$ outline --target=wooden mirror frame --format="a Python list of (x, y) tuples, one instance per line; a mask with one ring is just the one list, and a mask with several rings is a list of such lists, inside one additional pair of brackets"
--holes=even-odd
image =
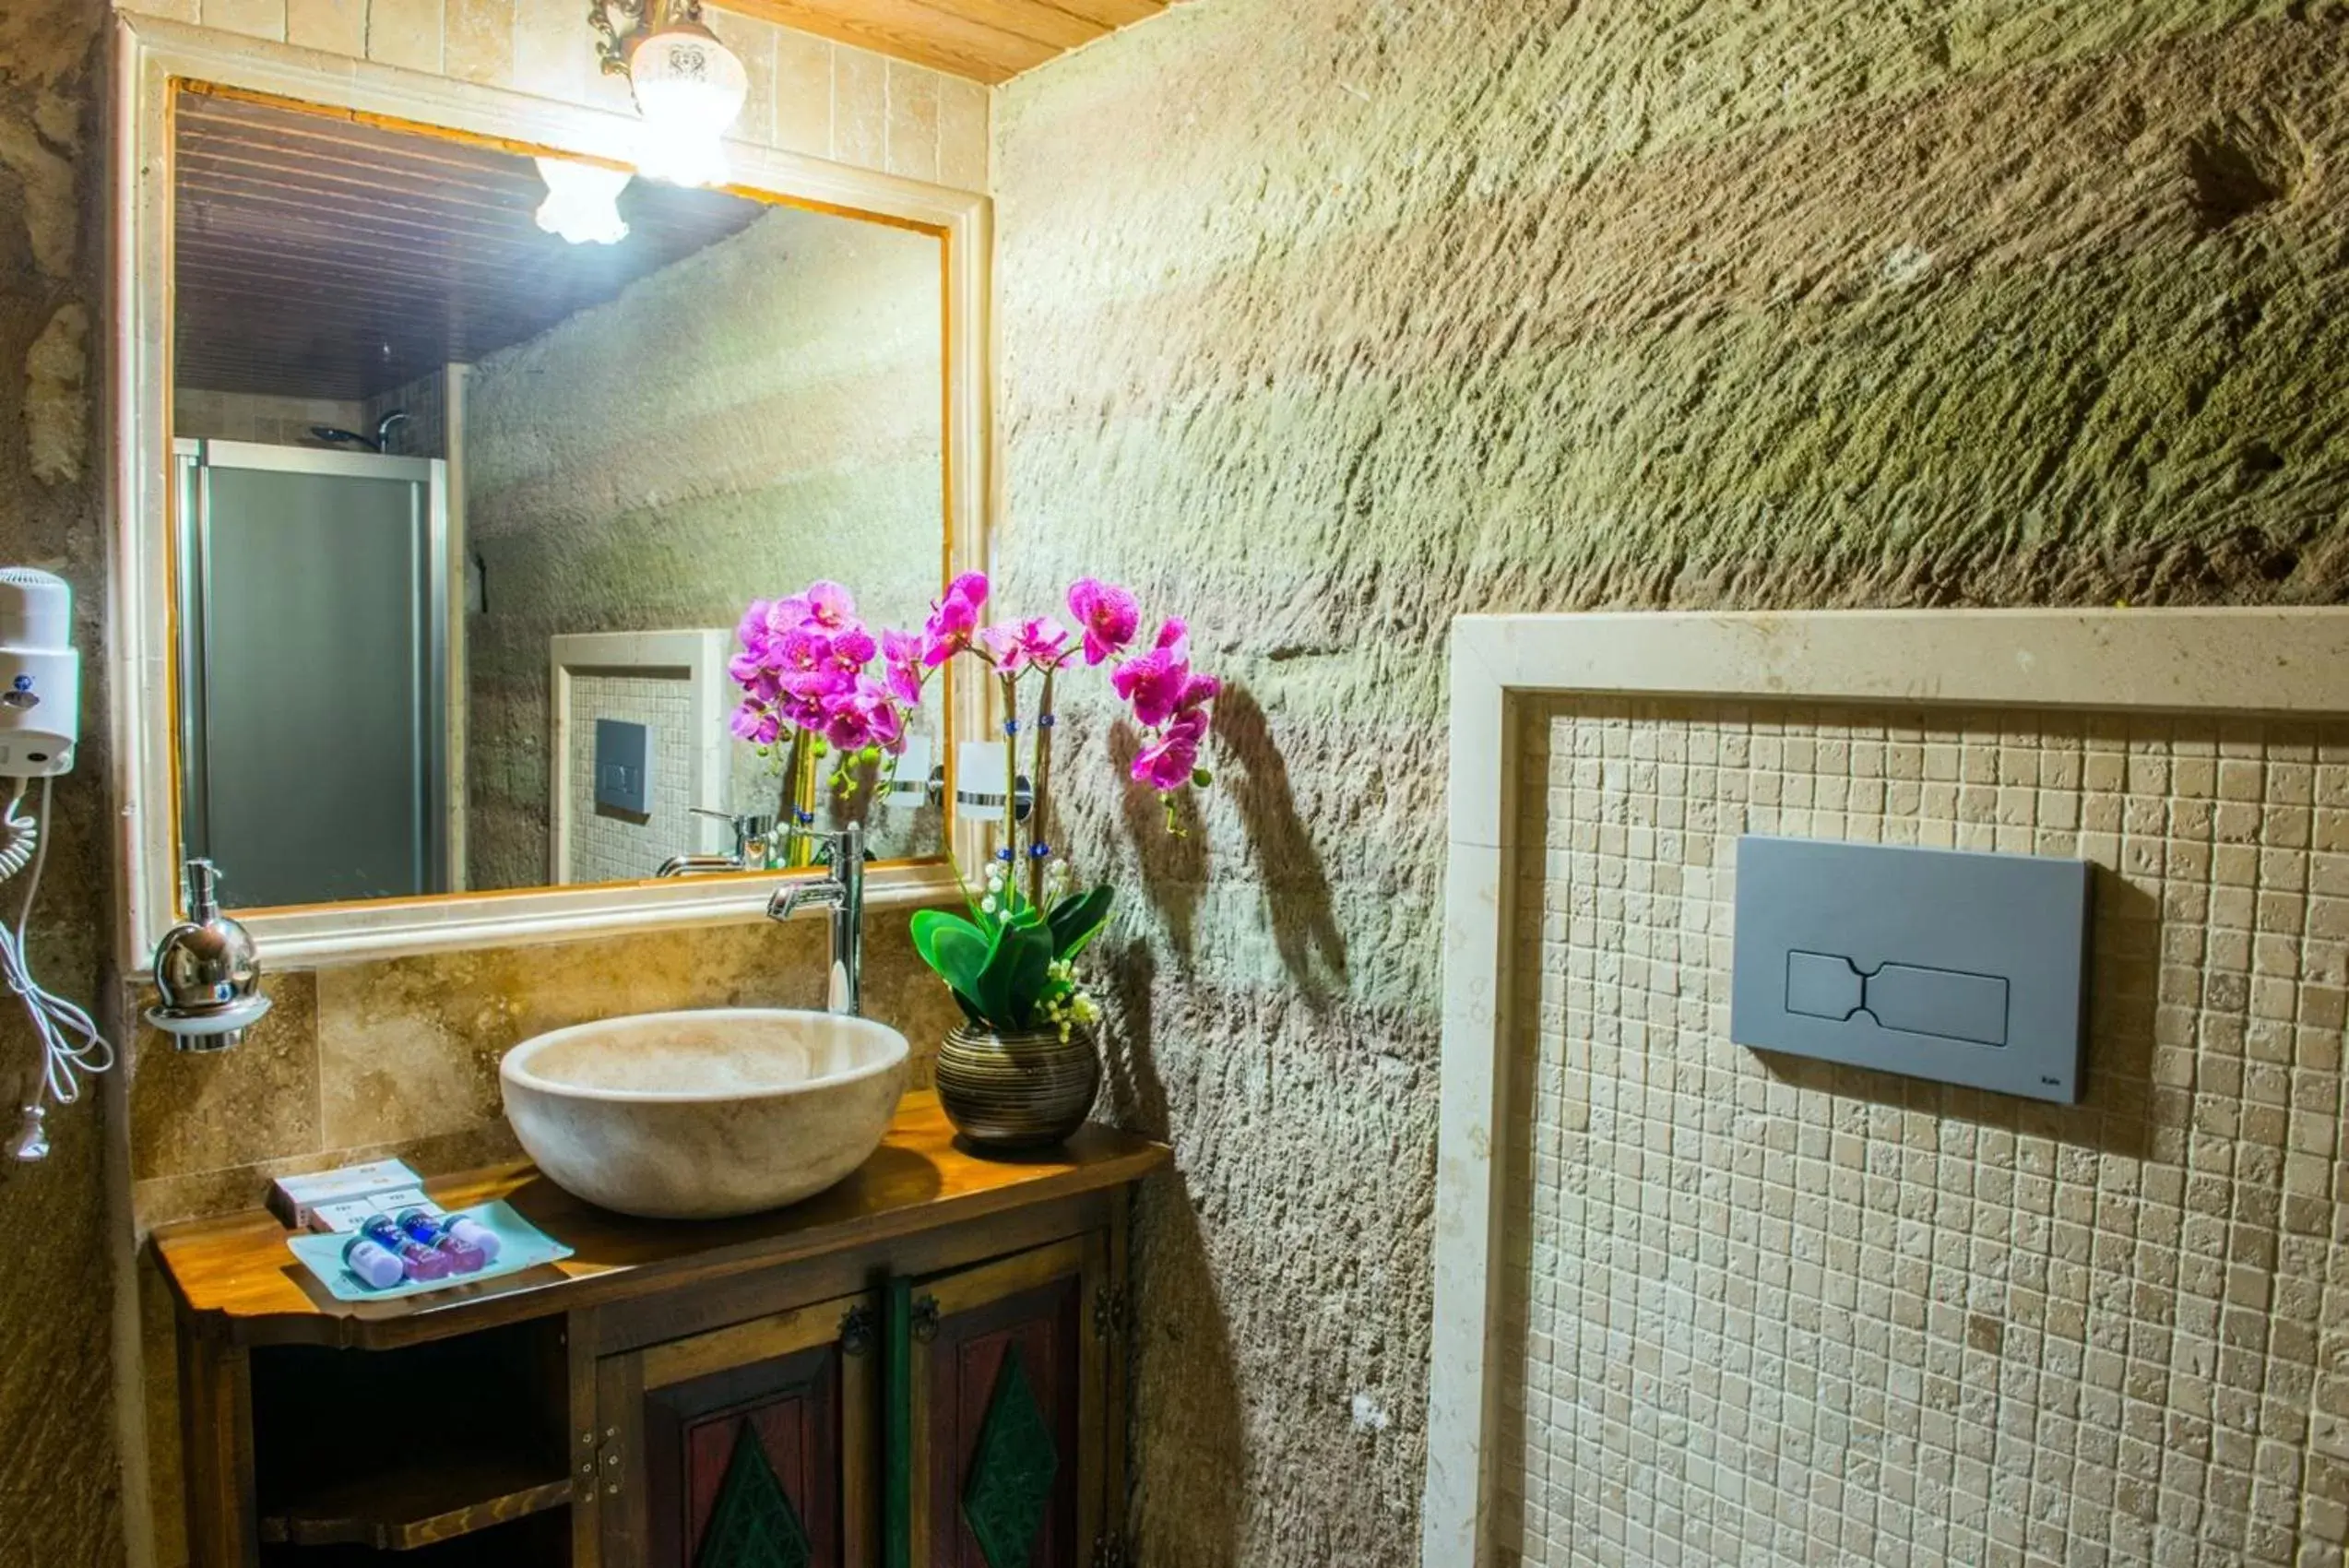
[[(171, 473), (173, 97), (181, 82), (196, 82), (510, 147), (627, 163), (637, 123), (632, 114), (557, 102), (496, 88), (336, 58), (240, 35), (117, 13), (111, 101), (109, 285), (110, 570), (106, 664), (112, 685), (111, 763), (120, 873), (116, 948), (121, 973), (145, 974), (154, 944), (179, 917)], [(940, 236), (945, 252), (945, 575), (987, 570), (993, 479), (990, 313), (992, 210), (988, 197), (737, 142), (729, 146), (738, 194), (923, 230)], [(284, 967), (602, 935), (654, 925), (722, 924), (760, 921), (775, 888), (803, 871), (510, 890), (237, 912), (270, 965)], [(875, 865), (866, 885), (874, 909), (950, 900), (958, 891), (952, 867), (942, 858)], [(989, 683), (966, 679), (951, 685), (942, 753), (951, 769), (955, 738), (986, 734)], [(985, 848), (947, 809), (949, 842), (968, 862)]]

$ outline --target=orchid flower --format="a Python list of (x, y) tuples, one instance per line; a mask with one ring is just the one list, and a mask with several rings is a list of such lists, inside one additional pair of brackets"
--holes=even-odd
[[(1194, 677), (1189, 666), (1187, 627), (1181, 620), (1170, 619), (1164, 624), (1153, 650), (1121, 662), (1112, 673), (1111, 683), (1118, 695), (1132, 705), (1136, 721), (1153, 731), (1165, 725), (1185, 707), (1197, 705), (1185, 699), (1196, 690)], [(1216, 693), (1208, 690), (1198, 701), (1210, 699)]]
[(836, 631), (854, 624), (855, 609), (853, 599), (846, 588), (836, 582), (820, 580), (811, 585), (800, 603), (804, 604), (803, 616), (808, 623), (827, 631)]
[(1192, 707), (1176, 716), (1136, 757), (1131, 770), (1132, 777), (1165, 794), (1177, 790), (1193, 782), (1197, 773), (1199, 747), (1207, 731), (1207, 715), (1203, 707)]
[(1055, 670), (1068, 659), (1069, 630), (1049, 617), (1035, 617), (1017, 623), (1007, 623), (988, 628), (980, 635), (987, 649), (995, 661), (999, 673), (1014, 675), (1027, 669)]
[(979, 612), (990, 590), (985, 576), (974, 573), (956, 577), (935, 606), (925, 626), (925, 643), (922, 662), (926, 668), (938, 668), (956, 654), (971, 647), (979, 627)]
[(924, 640), (920, 635), (896, 631), (884, 631), (881, 646), (888, 688), (895, 696), (908, 706), (917, 705), (921, 697)]
[(1087, 665), (1097, 666), (1130, 645), (1139, 626), (1139, 605), (1134, 596), (1125, 589), (1088, 576), (1072, 585), (1067, 597), (1069, 610), (1083, 630), (1085, 656)]
[(780, 736), (780, 720), (773, 709), (756, 701), (748, 701), (738, 707), (730, 717), (730, 727), (736, 738), (760, 745), (773, 744)]
[(860, 674), (878, 653), (878, 643), (861, 624), (850, 624), (836, 630), (832, 636), (828, 661), (831, 668), (852, 675)]
[(873, 744), (871, 709), (850, 693), (826, 705), (825, 734), (830, 742), (843, 752), (861, 751)]

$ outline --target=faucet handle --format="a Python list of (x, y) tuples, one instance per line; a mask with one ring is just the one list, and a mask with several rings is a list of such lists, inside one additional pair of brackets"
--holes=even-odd
[(765, 860), (764, 848), (774, 833), (775, 818), (764, 814), (735, 814), (710, 808), (689, 808), (692, 814), (727, 822), (733, 832), (735, 858), (746, 866), (750, 865), (754, 846), (762, 849), (758, 859)]
[(688, 809), (691, 814), (726, 822), (734, 826), (737, 830), (763, 834), (772, 829), (774, 817), (762, 814), (737, 814), (712, 808), (693, 807)]
[(850, 861), (861, 863), (867, 856), (864, 847), (866, 829), (861, 822), (852, 821), (836, 829), (821, 829), (801, 826), (789, 826), (782, 830), (788, 837), (813, 841), (822, 845), (829, 863), (836, 867)]

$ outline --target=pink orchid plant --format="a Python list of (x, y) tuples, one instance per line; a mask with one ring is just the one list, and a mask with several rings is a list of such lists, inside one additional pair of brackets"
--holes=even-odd
[(785, 805), (795, 826), (805, 828), (814, 821), (813, 781), (817, 758), (833, 755), (832, 784), (844, 792), (854, 792), (862, 766), (904, 751), (908, 706), (867, 671), (883, 647), (858, 616), (850, 592), (836, 582), (819, 580), (789, 599), (752, 601), (737, 627), (741, 650), (730, 661), (730, 674), (744, 694), (729, 724), (735, 736), (764, 748), (786, 747)]
[[(884, 630), (876, 639), (857, 617), (850, 595), (836, 583), (818, 582), (791, 599), (752, 603), (738, 630), (742, 646), (730, 671), (746, 695), (731, 721), (736, 736), (773, 746), (788, 732), (853, 760), (902, 752), (908, 724), (932, 677), (957, 659), (976, 660), (997, 681), (1002, 699), (1006, 788), (1003, 839), (976, 894), (964, 879), (970, 917), (925, 910), (913, 918), (915, 944), (974, 1023), (1005, 1034), (1054, 1027), (1063, 1036), (1098, 1013), (1073, 974), (1072, 960), (1106, 925), (1113, 892), (1107, 885), (1073, 892), (1067, 861), (1053, 855), (1049, 837), (1056, 681), (1073, 665), (1109, 666), (1109, 682), (1144, 736), (1130, 774), (1165, 800), (1169, 829), (1180, 833), (1175, 802), (1183, 790), (1213, 783), (1200, 758), (1220, 681), (1192, 669), (1186, 623), (1169, 617), (1147, 646), (1140, 647), (1142, 611), (1132, 592), (1089, 576), (1070, 587), (1065, 602), (1074, 628), (1045, 615), (987, 623), (988, 580), (975, 572), (953, 580), (919, 632)], [(1024, 840), (1015, 800), (1023, 731), (1032, 736), (1033, 790)]]

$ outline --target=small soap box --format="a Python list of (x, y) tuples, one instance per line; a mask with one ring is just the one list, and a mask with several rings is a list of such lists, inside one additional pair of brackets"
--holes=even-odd
[(360, 1218), (398, 1205), (391, 1200), (411, 1194), (421, 1202), (421, 1177), (402, 1160), (389, 1159), (313, 1173), (280, 1177), (272, 1183), (265, 1206), (291, 1229), (349, 1229), (352, 1226), (319, 1225), (315, 1219), (322, 1206), (339, 1215), (356, 1208)]

